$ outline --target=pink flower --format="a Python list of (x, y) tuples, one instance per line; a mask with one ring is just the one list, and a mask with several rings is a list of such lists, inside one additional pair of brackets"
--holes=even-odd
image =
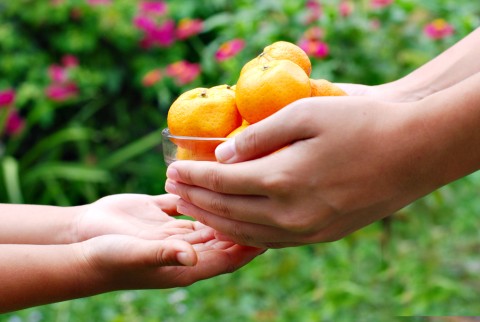
[(454, 27), (446, 22), (444, 19), (439, 18), (434, 20), (430, 23), (425, 26), (424, 28), (424, 32), (426, 36), (432, 39), (442, 39), (452, 35), (454, 32)]
[(141, 41), (141, 46), (144, 48), (149, 48), (155, 45), (166, 47), (170, 46), (175, 40), (175, 22), (170, 19), (166, 20), (162, 25), (158, 25), (148, 17), (140, 17), (135, 18), (134, 22), (136, 26), (144, 31), (144, 35)]
[(394, 0), (370, 0), (370, 3), (371, 7), (376, 8), (381, 8), (386, 7), (392, 4)]
[(381, 27), (381, 21), (378, 19), (374, 19), (370, 21), (370, 25), (372, 30), (379, 30)]
[(353, 4), (349, 1), (342, 1), (339, 6), (339, 11), (341, 16), (343, 17), (347, 17), (351, 15), (353, 11)]
[(51, 65), (48, 69), (48, 73), (50, 78), (52, 82), (61, 83), (66, 81), (67, 79), (67, 69), (62, 66), (54, 64), (55, 65)]
[(163, 1), (144, 1), (140, 3), (140, 10), (142, 14), (144, 14), (156, 16), (160, 16), (166, 13), (167, 11), (167, 4)]
[(62, 64), (67, 68), (71, 68), (75, 67), (79, 65), (79, 62), (76, 56), (72, 55), (66, 55), (62, 57)]
[(195, 63), (191, 63), (187, 61), (182, 60), (171, 64), (166, 67), (166, 71), (167, 75), (174, 78), (179, 85), (184, 85), (189, 83), (193, 81), (197, 78), (200, 73), (200, 65)]
[(150, 71), (145, 74), (142, 80), (142, 84), (146, 87), (149, 87), (154, 85), (160, 81), (162, 77), (162, 71), (159, 69), (155, 69)]
[(15, 99), (15, 92), (11, 89), (7, 89), (9, 90), (0, 91), (0, 107), (7, 106), (11, 105), (14, 101)]
[(219, 61), (224, 61), (235, 56), (236, 55), (245, 47), (245, 41), (242, 39), (237, 39), (239, 38), (228, 41), (222, 44), (216, 52), (215, 54), (215, 58)]
[(69, 83), (54, 83), (50, 84), (46, 89), (45, 92), (48, 98), (54, 101), (58, 102), (62, 102), (70, 99), (74, 97), (78, 94), (78, 90), (77, 85), (71, 82), (67, 82)]
[(203, 21), (200, 19), (195, 19), (185, 18), (180, 20), (177, 27), (176, 34), (178, 39), (186, 39), (199, 33), (203, 30)]
[(329, 48), (327, 44), (319, 40), (304, 39), (299, 42), (299, 47), (303, 49), (309, 56), (317, 58), (322, 58), (326, 57), (329, 53)]
[(9, 113), (5, 128), (5, 132), (10, 135), (14, 135), (18, 134), (23, 130), (25, 123), (25, 122), (21, 116), (20, 116), (16, 110), (13, 110)]
[(306, 4), (306, 7), (308, 12), (306, 20), (306, 24), (310, 24), (310, 23), (314, 22), (320, 18), (322, 14), (322, 8), (320, 2), (317, 0), (308, 0)]
[(111, 0), (87, 0), (87, 3), (92, 6), (101, 5), (106, 5), (111, 4)]
[(311, 40), (316, 40), (321, 39), (324, 37), (325, 33), (323, 29), (319, 27), (314, 26), (307, 29), (304, 33), (304, 38)]

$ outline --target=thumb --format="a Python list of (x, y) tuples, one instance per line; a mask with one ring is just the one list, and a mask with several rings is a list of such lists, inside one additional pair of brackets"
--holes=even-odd
[(308, 134), (303, 124), (309, 124), (307, 114), (300, 111), (306, 109), (310, 98), (299, 100), (285, 107), (279, 111), (260, 121), (247, 127), (245, 130), (233, 138), (221, 144), (216, 148), (215, 153), (217, 161), (224, 163), (234, 163), (258, 158), (272, 153), (298, 140), (308, 138), (314, 136)]
[(197, 255), (191, 244), (181, 240), (170, 240), (166, 241), (145, 241), (143, 250), (143, 254), (146, 262), (158, 267), (165, 266), (194, 266), (197, 262)]

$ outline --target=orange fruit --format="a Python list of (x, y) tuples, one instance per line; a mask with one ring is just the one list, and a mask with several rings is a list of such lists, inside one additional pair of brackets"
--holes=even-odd
[(241, 73), (249, 69), (254, 66), (261, 65), (265, 64), (273, 60), (289, 60), (295, 63), (301, 67), (309, 77), (310, 76), (312, 67), (311, 62), (308, 56), (303, 49), (296, 45), (292, 43), (285, 41), (277, 41), (268, 46), (266, 46), (261, 54), (244, 65), (241, 71)]
[(209, 89), (205, 88), (196, 88), (188, 91), (182, 94), (174, 101), (169, 110), (167, 118), (168, 127), (172, 135), (187, 136), (210, 137), (224, 137), (237, 127), (243, 122), (236, 106), (235, 91), (231, 89), (228, 85), (220, 85)]
[(324, 79), (310, 79), (311, 87), (312, 93), (311, 91), (311, 96), (347, 96), (347, 94), (340, 88), (334, 84)]
[(232, 138), (245, 130), (245, 129), (251, 124), (244, 120), (240, 126), (234, 130), (229, 134), (228, 133), (227, 138)]
[(179, 147), (177, 148), (176, 159), (179, 160), (185, 160), (206, 161), (216, 161), (214, 150), (213, 148), (213, 151), (196, 151), (196, 149), (191, 149)]
[(255, 123), (263, 119), (276, 112), (287, 105), (299, 99), (311, 96), (311, 90), (310, 79), (301, 67), (289, 60), (274, 60), (265, 64), (254, 66), (242, 73), (239, 78), (236, 87), (236, 102), (238, 110), (243, 118), (251, 124)]
[[(188, 91), (182, 94), (174, 101), (169, 110), (167, 118), (167, 124), (171, 134), (178, 136), (201, 137), (225, 137), (243, 122), (236, 105), (235, 92), (229, 85), (220, 85), (210, 88), (196, 88)], [(191, 150), (196, 150), (202, 152), (209, 151), (213, 151), (220, 141), (205, 141), (185, 140), (176, 138), (174, 141), (178, 146)]]

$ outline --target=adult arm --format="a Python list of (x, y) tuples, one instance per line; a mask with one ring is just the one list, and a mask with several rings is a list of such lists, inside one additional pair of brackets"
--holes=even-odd
[(480, 169), (480, 130), (480, 72), (462, 81), (419, 101), (404, 103), (391, 103), (367, 97), (335, 97), (311, 98), (298, 101), (248, 128), (236, 137), (217, 148), (217, 158), (226, 163), (181, 161), (173, 163), (167, 170), (166, 190), (181, 196), (177, 211), (191, 216), (223, 233), (222, 238), (228, 238), (241, 244), (274, 247), (281, 247), (336, 240), (379, 219), (387, 216), (423, 196), (446, 184)]
[(450, 87), (464, 80), (480, 71), (480, 34), (480, 28), (477, 28), (467, 36), (445, 51), (419, 68), (404, 77), (389, 83), (374, 86), (370, 86), (354, 84), (337, 84), (350, 95), (371, 96), (386, 100), (400, 102), (413, 101), (421, 99), (427, 96)]

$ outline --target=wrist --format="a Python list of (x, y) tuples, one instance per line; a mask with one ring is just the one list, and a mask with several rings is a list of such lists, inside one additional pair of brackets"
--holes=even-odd
[(435, 88), (434, 88), (427, 82), (421, 79), (413, 79), (408, 76), (400, 79), (392, 82), (379, 85), (372, 86), (372, 90), (378, 94), (378, 96), (387, 101), (403, 103), (404, 102), (413, 102), (418, 101), (436, 92)]

